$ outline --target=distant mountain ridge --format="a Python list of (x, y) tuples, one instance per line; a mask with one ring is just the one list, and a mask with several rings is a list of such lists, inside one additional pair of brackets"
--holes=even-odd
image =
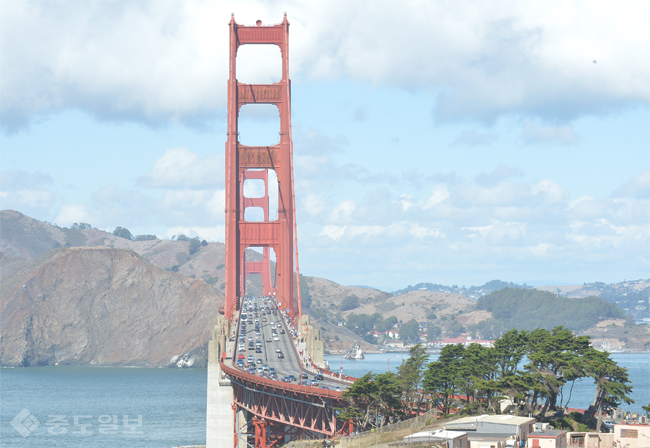
[[(0, 365), (94, 364), (99, 365), (204, 366), (206, 346), (218, 306), (223, 303), (225, 247), (222, 243), (208, 243), (192, 248), (189, 240), (177, 241), (154, 239), (135, 240), (117, 236), (84, 224), (67, 229), (33, 219), (16, 211), (5, 210), (0, 213)], [(347, 318), (359, 322), (358, 316), (378, 316), (382, 319), (396, 318), (400, 325), (415, 320), (421, 324), (420, 333), (435, 330), (440, 337), (499, 335), (509, 323), (493, 315), (493, 309), (477, 309), (477, 299), (508, 287), (518, 287), (518, 291), (534, 291), (527, 286), (496, 280), (479, 287), (462, 288), (422, 283), (391, 294), (374, 288), (343, 286), (322, 278), (301, 276), (301, 290), (304, 311), (312, 316), (328, 349), (346, 351), (356, 339), (367, 349), (373, 348), (374, 337), (357, 333), (344, 325)], [(650, 324), (635, 329), (617, 315), (609, 314), (589, 331), (615, 347), (623, 343), (635, 348), (648, 345)], [(558, 291), (556, 287), (549, 287), (552, 296), (594, 290), (620, 306), (617, 297), (630, 297), (629, 307), (640, 308), (650, 288), (649, 281), (617, 285), (593, 284)], [(254, 295), (261, 292), (259, 278), (247, 282), (247, 290)], [(343, 300), (358, 303), (355, 308), (342, 310)], [(254, 260), (262, 259), (259, 253), (247, 250), (246, 256)]]
[(492, 280), (481, 286), (472, 286), (468, 288), (464, 286), (460, 287), (456, 285), (448, 286), (439, 284), (427, 283), (419, 283), (415, 285), (410, 285), (403, 289), (392, 292), (397, 295), (412, 291), (425, 291), (449, 293), (459, 294), (469, 298), (475, 299), (482, 296), (503, 288), (511, 288), (532, 289), (532, 287), (525, 284), (525, 283), (521, 285), (510, 282), (506, 282), (499, 280)]

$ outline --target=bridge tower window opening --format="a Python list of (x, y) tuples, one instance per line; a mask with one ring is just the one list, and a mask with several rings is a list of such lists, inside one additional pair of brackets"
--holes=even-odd
[(239, 141), (242, 145), (253, 146), (258, 146), (277, 145), (280, 139), (281, 127), (281, 121), (278, 107), (271, 104), (251, 104), (242, 106), (239, 112), (239, 122), (238, 127), (239, 133), (238, 137)]

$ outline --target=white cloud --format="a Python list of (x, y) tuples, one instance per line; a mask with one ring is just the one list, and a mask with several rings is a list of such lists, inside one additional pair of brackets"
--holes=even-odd
[(219, 186), (223, 184), (224, 167), (223, 162), (223, 154), (210, 155), (201, 159), (197, 153), (192, 152), (185, 148), (172, 148), (165, 151), (163, 155), (155, 161), (151, 171), (140, 178), (140, 183), (145, 186), (159, 188)]
[(91, 221), (90, 216), (86, 209), (83, 205), (66, 203), (62, 205), (59, 215), (55, 218), (54, 222), (61, 226), (69, 226), (76, 222), (78, 223), (83, 222), (87, 222)]
[(543, 179), (533, 185), (531, 191), (533, 196), (541, 195), (539, 196), (544, 198), (544, 200), (549, 203), (557, 203), (564, 202), (568, 196), (568, 192), (564, 191), (559, 185), (551, 180), (547, 179)]
[[(347, 78), (361, 82), (422, 91), (431, 96), (435, 117), (442, 120), (473, 119), (491, 122), (504, 113), (564, 120), (587, 114), (609, 113), (612, 109), (647, 103), (648, 58), (638, 56), (648, 53), (650, 8), (646, 2), (582, 4), (557, 1), (539, 3), (507, 1), (496, 5), (483, 2), (440, 2), (360, 3), (337, 0), (329, 2), (295, 2), (289, 5), (251, 0), (244, 2), (166, 1), (65, 3), (33, 0), (0, 3), (1, 51), (3, 66), (0, 88), (3, 92), (3, 129), (11, 131), (24, 127), (37, 115), (69, 108), (83, 109), (98, 117), (154, 123), (182, 121), (199, 125), (225, 105), (225, 89), (215, 89), (215, 80), (226, 80), (229, 14), (234, 10), (238, 23), (253, 24), (258, 16), (265, 23), (279, 23), (286, 8), (290, 15), (292, 43), (292, 75), (298, 80)], [(532, 128), (530, 142), (546, 139), (569, 143), (575, 137), (569, 128)], [(265, 79), (265, 64), (241, 64), (241, 75)], [(343, 28), (345, 33), (331, 32)]]
[(225, 226), (221, 225), (222, 226), (208, 227), (184, 226), (176, 226), (168, 228), (164, 233), (164, 237), (171, 239), (173, 237), (182, 234), (191, 238), (199, 237), (211, 242), (221, 242), (225, 241)]
[(445, 184), (440, 184), (433, 187), (431, 196), (427, 200), (422, 209), (428, 209), (436, 205), (441, 203), (449, 198), (450, 196), (449, 192)]
[(330, 214), (329, 221), (336, 223), (342, 223), (352, 221), (354, 218), (354, 213), (357, 209), (357, 206), (355, 202), (351, 200), (345, 200), (335, 206)]
[(410, 208), (414, 206), (414, 204), (412, 201), (412, 196), (408, 194), (402, 194), (399, 202), (401, 205), (404, 212), (408, 211)]
[(339, 240), (344, 234), (347, 226), (326, 225), (318, 235), (319, 236), (326, 236), (333, 240)]
[(430, 228), (421, 225), (417, 223), (412, 223), (409, 233), (413, 236), (419, 239), (428, 237), (437, 238), (444, 238), (446, 235), (438, 229)]

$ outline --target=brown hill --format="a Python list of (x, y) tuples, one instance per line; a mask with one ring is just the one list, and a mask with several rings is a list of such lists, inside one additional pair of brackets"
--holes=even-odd
[[(24, 366), (62, 364), (129, 365), (169, 365), (172, 360), (192, 352), (200, 352), (206, 343), (216, 318), (218, 304), (223, 302), (220, 294), (204, 282), (158, 268), (131, 251), (106, 248), (65, 248), (51, 251), (29, 264), (13, 265), (10, 277), (4, 277), (0, 299), (0, 319), (1, 325), (0, 366)], [(0, 264), (4, 274), (5, 263), (12, 260), (3, 260)], [(195, 359), (197, 364), (203, 364), (205, 360)]]

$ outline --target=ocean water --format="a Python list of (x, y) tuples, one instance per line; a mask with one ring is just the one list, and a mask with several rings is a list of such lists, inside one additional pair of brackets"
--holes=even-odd
[[(0, 369), (0, 448), (41, 448), (46, 447), (69, 448), (164, 448), (205, 443), (206, 393), (207, 373), (206, 369), (171, 369), (74, 367), (39, 367), (41, 368)], [(632, 396), (637, 402), (624, 408), (637, 412), (650, 402), (650, 353), (638, 354), (615, 354), (611, 356), (620, 365), (628, 368), (634, 388)], [(368, 371), (382, 373), (388, 369), (395, 372), (401, 356), (393, 354), (370, 354), (362, 361), (341, 360), (345, 374), (360, 377)], [(587, 380), (575, 385), (569, 407), (586, 408), (592, 400), (595, 389), (591, 381)], [(327, 356), (332, 369), (340, 369), (340, 356)]]
[(75, 367), (39, 367), (41, 368), (0, 369), (0, 447), (5, 448), (38, 448), (51, 447), (74, 448), (158, 448), (205, 443), (206, 396), (207, 392), (207, 369), (175, 370), (171, 369)]

